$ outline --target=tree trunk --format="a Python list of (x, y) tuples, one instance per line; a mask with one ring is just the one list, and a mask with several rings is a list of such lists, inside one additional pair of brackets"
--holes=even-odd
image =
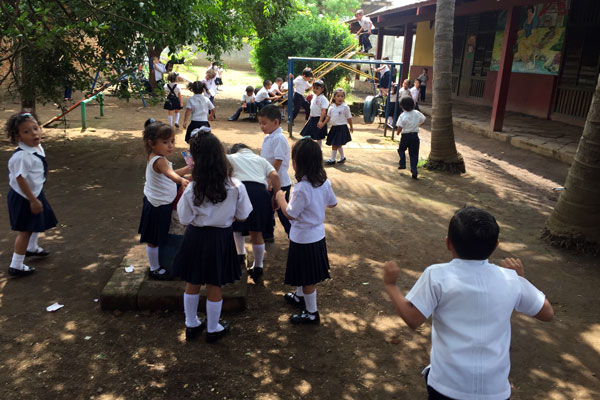
[(156, 57), (160, 58), (163, 48), (157, 49), (159, 48), (155, 48), (148, 51), (149, 65), (150, 66), (149, 71), (149, 75), (148, 80), (153, 90), (157, 87), (157, 83), (155, 77), (152, 61), (154, 57)]
[(435, 77), (433, 81), (432, 108), (431, 150), (425, 168), (432, 170), (442, 170), (454, 173), (465, 173), (465, 167), (464, 160), (456, 148), (453, 131), (451, 94), (452, 78), (452, 66), (455, 0), (437, 0), (436, 5), (434, 41), (434, 65)]
[(19, 67), (20, 75), (19, 79), (20, 83), (19, 90), (21, 97), (21, 105), (22, 109), (29, 109), (35, 112), (36, 108), (36, 89), (33, 78), (35, 74), (35, 57), (27, 47), (21, 51)]
[(553, 245), (585, 252), (600, 253), (600, 112), (600, 76), (596, 88), (576, 153), (568, 174), (565, 184), (554, 210), (547, 222), (543, 235)]

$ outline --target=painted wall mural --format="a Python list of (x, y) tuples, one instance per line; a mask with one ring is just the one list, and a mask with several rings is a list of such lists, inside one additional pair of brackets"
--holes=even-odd
[[(514, 58), (511, 72), (557, 75), (559, 71), (566, 27), (568, 7), (569, 0), (559, 0), (552, 3), (545, 3), (523, 7), (520, 19), (517, 38), (514, 48)], [(496, 32), (490, 70), (498, 71), (500, 62), (506, 17), (506, 9), (499, 16)]]

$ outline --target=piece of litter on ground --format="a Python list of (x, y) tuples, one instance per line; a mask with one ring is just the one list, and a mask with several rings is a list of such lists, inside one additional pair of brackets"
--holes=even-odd
[(556, 187), (552, 189), (555, 191), (563, 191), (564, 189), (564, 187)]
[(127, 267), (125, 267), (125, 271), (126, 273), (130, 273), (134, 271), (134, 267), (135, 266), (131, 265)]
[(55, 303), (47, 307), (46, 308), (47, 312), (53, 312), (63, 307), (64, 307), (64, 305), (57, 303)]
[(86, 336), (85, 335), (84, 340), (89, 340), (93, 337), (91, 336)]
[(369, 285), (369, 282), (363, 282), (362, 285)]
[(97, 302), (100, 300), (97, 298), (96, 298), (92, 301)]

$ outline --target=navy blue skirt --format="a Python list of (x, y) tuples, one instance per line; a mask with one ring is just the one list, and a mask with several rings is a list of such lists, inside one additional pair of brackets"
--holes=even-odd
[(165, 101), (163, 109), (167, 110), (181, 110), (182, 108), (178, 97), (176, 96), (168, 96)]
[(242, 222), (235, 221), (232, 226), (234, 232), (241, 232), (244, 237), (248, 235), (250, 231), (261, 232), (265, 231), (269, 224), (272, 224), (273, 220), (272, 196), (266, 188), (264, 184), (250, 181), (244, 181), (243, 183), (245, 186), (253, 209), (246, 220)]
[(148, 243), (155, 246), (161, 246), (166, 244), (168, 240), (168, 234), (170, 226), (173, 207), (172, 203), (158, 207), (154, 207), (144, 195), (143, 201), (143, 205), (141, 218), (138, 230), (138, 233), (141, 234), (140, 243)]
[(46, 198), (43, 189), (40, 193), (37, 198), (43, 204), (43, 211), (38, 214), (32, 214), (29, 200), (19, 194), (11, 188), (8, 193), (7, 198), (11, 228), (13, 231), (32, 232), (43, 232), (56, 226), (58, 221), (51, 207)]
[(224, 228), (210, 227), (200, 227), (188, 225), (185, 232), (182, 244), (173, 262), (173, 269), (176, 275), (189, 284), (199, 285), (210, 284), (216, 286), (221, 286), (231, 283), (241, 278), (241, 269), (233, 237), (233, 227)]
[(332, 126), (327, 137), (326, 144), (332, 146), (343, 146), (348, 142), (352, 140), (349, 129), (348, 129), (347, 125), (339, 125), (337, 126)]
[(211, 127), (208, 121), (191, 121), (187, 128), (186, 132), (185, 141), (189, 142), (191, 135), (192, 131), (203, 126)]
[(310, 118), (303, 128), (300, 134), (302, 136), (309, 136), (315, 140), (324, 139), (327, 135), (327, 126), (325, 125), (319, 129), (317, 125), (321, 117), (310, 117)]
[(296, 243), (290, 240), (284, 283), (288, 285), (297, 286), (313, 285), (330, 278), (329, 271), (330, 267), (329, 265), (325, 237), (317, 242), (305, 244)]

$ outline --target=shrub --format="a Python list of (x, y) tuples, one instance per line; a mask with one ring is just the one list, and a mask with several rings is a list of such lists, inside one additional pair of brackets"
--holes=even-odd
[[(273, 79), (278, 76), (286, 79), (288, 72), (288, 57), (309, 57), (332, 58), (338, 53), (350, 45), (357, 43), (356, 36), (351, 34), (346, 25), (336, 20), (324, 17), (316, 17), (300, 14), (295, 17), (269, 37), (256, 41), (251, 54), (251, 61), (254, 68), (262, 79)], [(339, 67), (327, 74), (324, 78), (329, 94), (345, 76), (353, 75), (348, 71)], [(296, 61), (294, 67), (294, 75), (298, 76), (305, 67), (310, 67), (314, 69), (322, 63), (315, 62)]]

